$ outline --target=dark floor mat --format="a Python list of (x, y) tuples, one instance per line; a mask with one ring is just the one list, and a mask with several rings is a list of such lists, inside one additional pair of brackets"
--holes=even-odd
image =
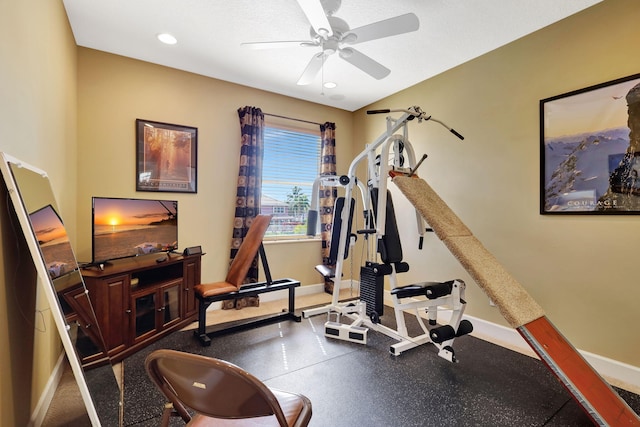
[[(202, 347), (191, 332), (176, 332), (126, 359), (124, 363), (125, 426), (157, 426), (164, 401), (145, 374), (143, 359), (156, 348), (168, 348), (220, 358), (235, 363), (273, 387), (303, 393), (311, 399), (313, 406), (312, 426), (465, 426), (591, 426), (590, 420), (570, 395), (540, 361), (470, 336), (457, 338), (454, 345), (459, 363), (451, 363), (437, 356), (436, 348), (430, 344), (421, 346), (394, 357), (388, 347), (396, 341), (370, 329), (367, 346), (323, 337), (326, 316), (319, 315), (298, 323), (285, 322), (214, 338), (210, 347)], [(640, 412), (640, 396), (620, 390), (621, 395), (636, 412)], [(415, 331), (416, 325), (409, 316), (407, 326)], [(393, 323), (392, 316), (386, 316), (385, 323)]]

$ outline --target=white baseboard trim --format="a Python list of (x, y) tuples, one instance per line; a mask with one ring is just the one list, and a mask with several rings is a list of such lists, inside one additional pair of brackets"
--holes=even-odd
[[(640, 395), (640, 367), (635, 366), (582, 350), (578, 349), (580, 353), (591, 366), (612, 385)], [(470, 335), (534, 358), (539, 358), (529, 345), (515, 329), (471, 316), (462, 316), (473, 323), (473, 331)], [(450, 318), (450, 312), (444, 312), (438, 315), (440, 323), (448, 323)], [(385, 303), (391, 307), (393, 304), (389, 291), (385, 290)]]
[[(317, 284), (307, 285), (296, 288), (296, 296), (310, 295), (324, 292), (324, 283), (319, 283)], [(261, 300), (266, 302), (281, 299), (288, 298), (288, 290), (283, 290), (282, 291), (272, 292), (259, 295)], [(352, 284), (352, 280), (343, 280), (341, 283), (340, 288), (344, 290), (350, 288)], [(353, 289), (359, 289), (359, 281), (353, 281)]]
[[(612, 385), (640, 395), (640, 368), (602, 356), (582, 350), (578, 350), (593, 368)], [(534, 358), (539, 358), (528, 344), (515, 329), (471, 316), (463, 316), (473, 324), (474, 330), (470, 335)], [(296, 288), (296, 296), (307, 295), (324, 292), (324, 284), (307, 285)], [(288, 298), (287, 291), (283, 290), (264, 294), (260, 296), (262, 302), (266, 302)], [(393, 305), (389, 291), (385, 290), (384, 302), (389, 306)], [(342, 280), (340, 289), (348, 289), (352, 284), (351, 280)], [(444, 311), (439, 322), (448, 323), (450, 314)], [(215, 308), (220, 308), (222, 303), (214, 303)], [(354, 281), (352, 286), (357, 287), (358, 283)]]
[[(586, 351), (578, 349), (579, 352), (592, 367), (604, 378), (611, 384), (640, 395), (640, 367), (638, 367), (618, 361)], [(485, 320), (465, 315), (464, 317), (471, 321), (474, 326), (474, 330), (471, 335), (484, 340), (539, 359), (539, 358), (527, 343), (515, 329), (496, 324)]]
[(30, 427), (41, 427), (46, 415), (62, 376), (64, 372), (64, 365), (66, 358), (65, 354), (63, 351), (59, 357), (49, 378), (34, 410), (28, 425)]
[[(296, 295), (299, 296), (315, 294), (324, 292), (324, 284), (320, 283), (318, 284), (308, 285), (297, 287), (295, 291)], [(288, 299), (288, 290), (279, 290), (281, 291), (269, 292), (260, 294), (260, 302), (267, 302), (279, 300)], [(206, 309), (208, 311), (222, 308), (222, 302), (214, 302)], [(343, 281), (341, 286), (349, 286), (350, 282), (348, 281)]]

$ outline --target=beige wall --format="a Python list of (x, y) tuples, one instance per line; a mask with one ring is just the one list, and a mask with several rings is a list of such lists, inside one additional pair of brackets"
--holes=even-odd
[[(246, 105), (258, 106), (265, 112), (321, 123), (328, 121), (335, 122), (339, 163), (347, 163), (351, 157), (352, 113), (164, 67), (84, 48), (78, 48), (78, 157), (78, 199), (77, 210), (79, 242), (78, 255), (81, 260), (91, 260), (90, 221), (92, 196), (159, 198), (176, 198), (180, 204), (179, 240), (180, 248), (201, 244), (207, 255), (203, 258), (202, 281), (219, 281), (225, 276), (228, 265), (229, 249), (234, 211), (240, 142), (240, 131), (237, 109)], [(136, 118), (198, 127), (198, 193), (193, 194), (135, 192), (135, 122)], [(320, 242), (294, 244), (269, 244), (266, 249), (273, 277), (294, 277), (307, 284), (320, 283), (320, 278), (313, 268), (320, 260)]]
[[(542, 306), (549, 317), (577, 348), (640, 367), (640, 338), (635, 330), (640, 321), (640, 285), (637, 280), (638, 252), (635, 247), (640, 238), (640, 218), (636, 216), (539, 216), (539, 100), (552, 96), (640, 72), (640, 57), (637, 53), (640, 39), (640, 9), (634, 0), (608, 0), (588, 10), (374, 104), (372, 108), (401, 108), (416, 104), (466, 137), (462, 143), (435, 123), (410, 124), (410, 137), (417, 154), (428, 153), (429, 157), (419, 171), (484, 244)], [(424, 251), (418, 252), (415, 229), (403, 228), (406, 257), (412, 269), (405, 280), (446, 279), (457, 277), (467, 279), (468, 314), (507, 325), (496, 310), (435, 236), (428, 236)], [(355, 133), (371, 140), (383, 130), (383, 118), (374, 122), (359, 110), (355, 115)], [(412, 207), (398, 194), (395, 198), (403, 211), (400, 222), (411, 221)]]
[[(640, 12), (634, 0), (608, 0), (595, 7), (371, 106), (392, 108), (419, 105), (466, 135), (462, 144), (434, 123), (412, 124), (410, 137), (418, 153), (428, 152), (429, 158), (420, 171), (493, 253), (546, 310), (549, 317), (578, 348), (640, 367), (640, 343), (634, 330), (640, 319), (636, 306), (640, 293), (633, 272), (637, 264), (633, 245), (639, 237), (637, 217), (550, 217), (538, 215), (539, 173), (538, 100), (640, 71), (636, 45), (640, 35)], [(0, 118), (0, 149), (48, 171), (65, 221), (84, 261), (90, 257), (90, 199), (92, 195), (131, 197), (145, 194), (135, 192), (135, 117), (199, 127), (198, 194), (171, 194), (180, 200), (181, 217), (180, 246), (202, 245), (206, 252), (202, 279), (217, 280), (226, 269), (239, 138), (237, 108), (246, 105), (260, 106), (264, 111), (319, 122), (327, 120), (337, 122), (339, 173), (344, 173), (351, 158), (384, 129), (383, 119), (364, 116), (364, 111), (350, 113), (75, 46), (61, 2), (31, 0), (0, 3)], [(14, 286), (36, 283), (32, 267), (21, 267), (17, 281), (14, 266), (28, 258), (28, 251), (14, 251), (15, 240), (4, 206), (0, 211), (2, 238), (0, 266), (3, 284), (0, 293), (0, 425), (25, 425), (60, 350), (55, 329), (43, 310), (46, 333), (36, 332), (15, 303)], [(462, 277), (468, 280), (469, 314), (502, 324), (502, 318), (433, 235), (420, 253), (412, 230), (403, 228), (405, 255), (412, 268), (403, 281)], [(305, 284), (319, 282), (312, 266), (318, 261), (315, 243), (269, 245), (267, 249), (274, 274), (301, 278)], [(402, 219), (412, 209), (396, 196)], [(32, 295), (27, 303), (44, 310), (40, 296)]]
[[(0, 2), (0, 150), (48, 172), (63, 216), (70, 227), (70, 236), (75, 239), (76, 167), (76, 48), (61, 1), (26, 0), (18, 2), (6, 1)], [(51, 373), (61, 351), (61, 345), (42, 293), (35, 294), (36, 284), (35, 270), (23, 238), (14, 236), (21, 233), (17, 223), (11, 224), (6, 213), (6, 191), (3, 187), (0, 221), (2, 240), (0, 247), (0, 365), (0, 426), (26, 425)], [(34, 315), (34, 308), (40, 311)]]

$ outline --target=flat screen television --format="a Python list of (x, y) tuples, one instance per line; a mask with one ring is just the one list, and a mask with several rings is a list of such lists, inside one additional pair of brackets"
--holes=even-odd
[(174, 200), (161, 200), (122, 198), (92, 197), (92, 264), (98, 264), (117, 259), (161, 252), (168, 252), (178, 249), (178, 202)]

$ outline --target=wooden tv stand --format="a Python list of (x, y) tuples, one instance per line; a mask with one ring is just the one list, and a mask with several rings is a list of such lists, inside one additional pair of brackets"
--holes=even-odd
[[(151, 254), (142, 256), (113, 261), (105, 264), (103, 270), (97, 266), (83, 269), (82, 273), (110, 358), (116, 362), (121, 360), (160, 338), (197, 320), (198, 309), (193, 288), (201, 282), (201, 254), (188, 256), (173, 254)], [(167, 259), (161, 262), (156, 261), (163, 257)]]

